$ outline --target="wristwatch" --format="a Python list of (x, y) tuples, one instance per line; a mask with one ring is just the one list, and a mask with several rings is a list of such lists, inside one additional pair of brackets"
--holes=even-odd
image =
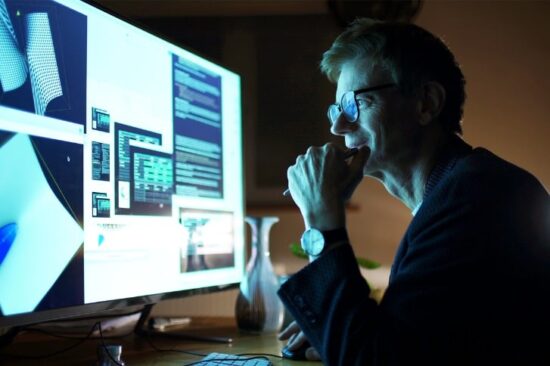
[(314, 258), (318, 257), (332, 247), (338, 244), (342, 244), (348, 242), (347, 232), (345, 228), (340, 228), (331, 230), (323, 231), (313, 228), (309, 228), (302, 234), (301, 241), (301, 245), (306, 254)]

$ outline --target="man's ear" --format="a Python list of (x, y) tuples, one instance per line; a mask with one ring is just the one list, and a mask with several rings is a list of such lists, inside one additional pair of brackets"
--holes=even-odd
[(445, 90), (441, 84), (434, 81), (423, 84), (418, 93), (419, 100), (418, 109), (419, 116), (420, 125), (425, 126), (429, 124), (439, 116), (445, 104), (446, 96)]

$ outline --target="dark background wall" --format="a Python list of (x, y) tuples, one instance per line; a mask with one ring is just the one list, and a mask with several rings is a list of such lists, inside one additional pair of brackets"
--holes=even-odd
[[(290, 202), (282, 200), (280, 193), (285, 184), (286, 167), (311, 144), (321, 144), (330, 139), (325, 113), (327, 104), (333, 101), (334, 88), (318, 71), (317, 66), (321, 55), (341, 29), (323, 1), (223, 1), (219, 2), (173, 1), (106, 1), (109, 5), (118, 6), (120, 10), (174, 39), (195, 49), (241, 74), (243, 78), (243, 113), (248, 205), (248, 214), (266, 214), (279, 216), (281, 221), (273, 227), (271, 234), (271, 254), (277, 271), (290, 273), (306, 264), (288, 253), (288, 243), (297, 241), (303, 229), (302, 218)], [(550, 75), (547, 71), (550, 63), (550, 1), (426, 1), (414, 21), (444, 39), (456, 55), (466, 76), (468, 99), (465, 106), (464, 138), (475, 146), (483, 146), (534, 173), (547, 188), (550, 181), (550, 105), (549, 101)], [(411, 219), (410, 213), (402, 204), (391, 197), (379, 183), (366, 179), (356, 190), (347, 218), (350, 236), (357, 254), (375, 259), (383, 263), (385, 268), (366, 274), (371, 283), (382, 286), (387, 279), (387, 271), (401, 237)], [(155, 312), (169, 314), (232, 314), (236, 291), (168, 302), (156, 307)]]

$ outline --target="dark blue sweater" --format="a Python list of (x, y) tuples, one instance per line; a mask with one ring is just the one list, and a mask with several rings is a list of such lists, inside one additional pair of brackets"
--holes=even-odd
[(550, 328), (550, 198), (544, 187), (529, 173), (499, 158), (483, 148), (472, 149), (462, 141), (457, 140), (449, 146), (430, 175), (423, 203), (404, 235), (393, 264), (390, 283), (380, 304), (369, 298), (370, 290), (359, 271), (350, 244), (331, 251), (307, 266), (288, 280), (279, 291), (280, 297), (322, 357), (325, 365), (508, 365), (550, 365), (550, 348), (548, 332)]

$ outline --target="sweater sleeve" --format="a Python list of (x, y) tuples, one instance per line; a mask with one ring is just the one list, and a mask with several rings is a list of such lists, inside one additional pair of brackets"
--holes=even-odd
[(365, 346), (373, 342), (379, 320), (378, 314), (378, 306), (375, 301), (369, 298), (370, 290), (366, 282), (361, 275), (356, 262), (354, 254), (350, 245), (343, 245), (322, 256), (311, 263), (284, 283), (279, 291), (279, 296), (307, 336), (311, 343), (320, 353), (325, 365), (362, 365), (371, 364), (372, 353), (367, 351)]

